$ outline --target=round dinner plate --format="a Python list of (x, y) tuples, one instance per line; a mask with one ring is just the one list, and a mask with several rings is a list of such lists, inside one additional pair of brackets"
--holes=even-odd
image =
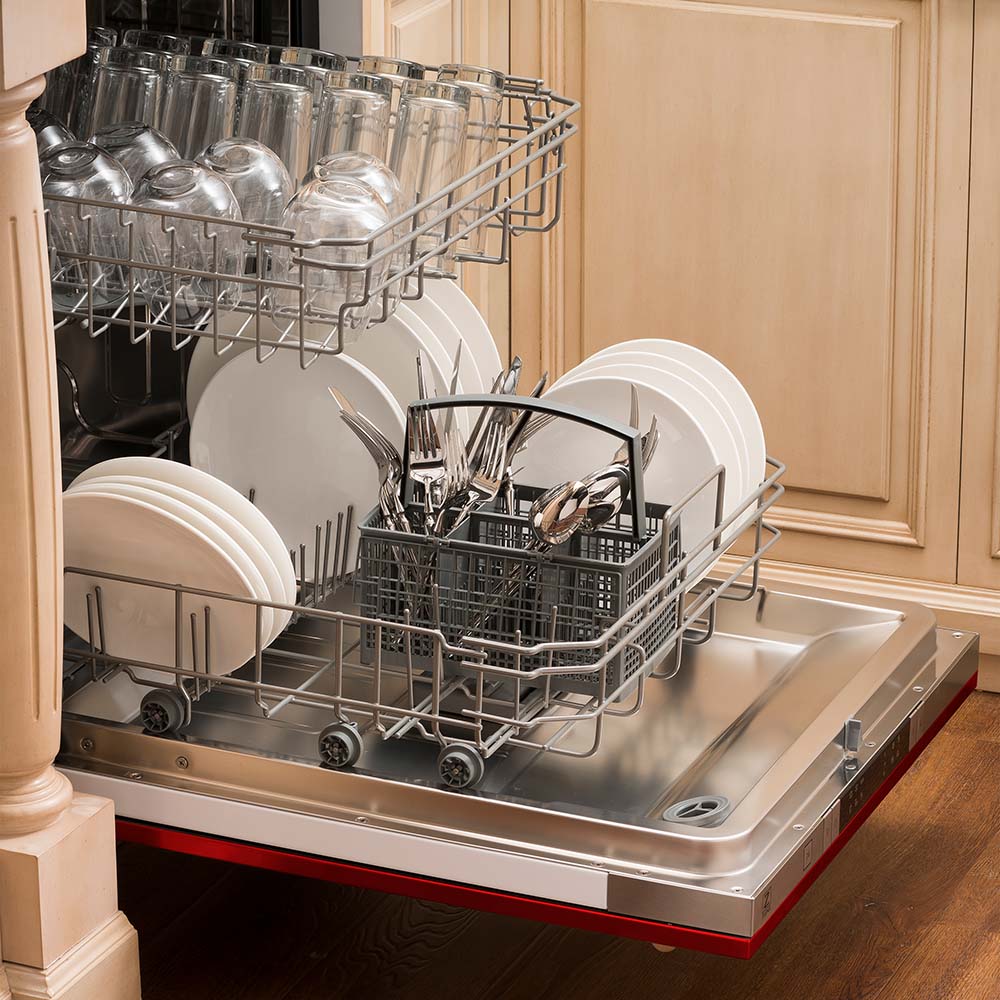
[[(643, 480), (646, 502), (674, 505), (723, 462), (716, 434), (712, 434), (689, 407), (649, 382), (601, 372), (554, 386), (542, 398), (572, 405), (623, 423), (628, 423), (632, 384), (638, 393), (641, 410), (647, 420), (655, 413), (660, 434), (659, 444)], [(516, 476), (519, 482), (545, 487), (580, 477), (609, 462), (617, 446), (613, 437), (565, 419), (558, 419), (533, 436), (518, 460), (524, 469)], [(715, 489), (711, 484), (691, 499), (681, 517), (682, 545), (687, 552), (714, 529)], [(707, 553), (705, 549), (696, 563)]]
[(657, 354), (678, 360), (700, 371), (715, 383), (727, 398), (734, 412), (747, 444), (749, 459), (747, 472), (749, 489), (754, 491), (766, 477), (766, 450), (764, 433), (759, 415), (751, 397), (739, 379), (720, 361), (712, 355), (694, 346), (678, 341), (654, 338), (642, 338), (616, 344), (604, 349), (591, 357), (588, 361), (626, 351), (639, 351)]
[(459, 363), (459, 379), (466, 392), (476, 394), (489, 391), (494, 375), (489, 376), (490, 382), (486, 382), (486, 376), (480, 369), (472, 346), (456, 323), (442, 307), (426, 294), (426, 290), (431, 282), (429, 278), (425, 285), (425, 294), (421, 299), (407, 300), (401, 304), (409, 307), (430, 329), (442, 344), (449, 358), (448, 370), (451, 371), (460, 343), (462, 347)]
[[(172, 484), (146, 476), (113, 475), (90, 479), (76, 488), (101, 489), (105, 486), (123, 485), (140, 487), (157, 493), (192, 508), (221, 530), (227, 538), (249, 557), (262, 579), (263, 587), (259, 596), (261, 600), (277, 603), (288, 603), (285, 598), (285, 586), (277, 567), (260, 542), (242, 522), (199, 494)], [(281, 633), (290, 620), (291, 612), (265, 608), (262, 612), (262, 642), (266, 647)], [(273, 622), (270, 630), (266, 627), (269, 616)]]
[(498, 373), (504, 369), (500, 354), (487, 323), (473, 302), (454, 279), (430, 279), (425, 282), (425, 297), (429, 298), (446, 313), (458, 329), (470, 349), (475, 360), (484, 385), (483, 391), (487, 391)]
[[(661, 372), (679, 376), (699, 391), (706, 399), (706, 403), (721, 415), (728, 430), (726, 441), (730, 457), (727, 461), (727, 493), (736, 505), (749, 490), (749, 454), (745, 439), (731, 406), (712, 380), (690, 366), (674, 359), (652, 353), (623, 351), (600, 357), (589, 358), (561, 377), (556, 384), (589, 374), (605, 371), (650, 380), (659, 386)], [(641, 429), (645, 430), (649, 421), (643, 417)], [(669, 390), (669, 382), (662, 382), (663, 386)], [(732, 454), (739, 460), (734, 464)]]
[(313, 540), (315, 528), (352, 506), (354, 530), (348, 541), (347, 558), (352, 565), (357, 554), (357, 525), (378, 501), (379, 479), (374, 461), (349, 427), (341, 420), (337, 403), (332, 399), (327, 387), (335, 386), (401, 450), (404, 432), (404, 414), (386, 386), (362, 364), (346, 356), (321, 356), (304, 371), (295, 352), (280, 351), (261, 364), (251, 352), (234, 359), (217, 373), (203, 393), (191, 426), (190, 449), (192, 465), (218, 477), (245, 496), (253, 489), (255, 505), (273, 524), (288, 549)]
[(277, 603), (296, 604), (297, 586), (294, 568), (287, 548), (272, 523), (247, 498), (213, 475), (179, 462), (145, 456), (127, 456), (107, 460), (91, 467), (76, 477), (70, 488), (96, 478), (134, 476), (145, 477), (176, 486), (201, 496), (244, 525), (252, 536), (258, 540), (276, 567), (282, 583), (282, 591), (275, 593), (272, 599)]
[[(82, 489), (63, 494), (63, 512), (65, 564), (123, 576), (169, 581), (186, 586), (256, 600), (250, 581), (226, 552), (193, 526), (191, 519), (170, 514), (163, 506), (119, 493)], [(175, 666), (174, 591), (67, 573), (64, 585), (64, 622), (77, 636), (88, 637), (87, 594), (101, 587), (106, 652), (114, 657)], [(200, 643), (204, 641), (204, 607), (211, 608), (211, 657), (214, 673), (226, 673), (245, 663), (254, 653), (255, 606), (232, 601), (182, 595), (181, 668), (193, 669), (190, 615), (196, 615)], [(170, 683), (170, 675), (162, 674), (161, 683)], [(204, 669), (203, 656), (198, 656), (199, 669)]]

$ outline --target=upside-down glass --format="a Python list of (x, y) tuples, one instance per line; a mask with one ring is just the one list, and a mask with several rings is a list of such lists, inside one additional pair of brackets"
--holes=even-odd
[[(465, 88), (451, 83), (413, 80), (406, 83), (402, 91), (389, 165), (399, 180), (408, 208), (425, 201), (460, 177), (469, 113), (469, 91)], [(436, 220), (429, 231), (416, 238), (415, 247), (417, 256), (433, 251), (455, 232), (458, 222), (457, 214), (446, 219), (439, 216), (448, 209), (448, 197), (444, 196), (433, 201), (411, 220), (411, 227), (415, 228)]]
[[(175, 319), (178, 326), (195, 326), (205, 322), (215, 310), (232, 308), (239, 295), (238, 283), (224, 280), (242, 274), (243, 240), (240, 226), (223, 224), (241, 219), (239, 205), (227, 184), (211, 170), (195, 162), (179, 160), (161, 164), (151, 169), (136, 188), (132, 200), (133, 205), (159, 211), (134, 213), (136, 258), (143, 264), (205, 273), (199, 275), (180, 273), (170, 270), (136, 269), (140, 288), (150, 308), (152, 322), (168, 324)], [(177, 218), (176, 212), (210, 217), (205, 221)]]
[(425, 67), (419, 63), (387, 56), (368, 55), (360, 57), (358, 64), (358, 72), (376, 74), (388, 80), (392, 88), (390, 116), (387, 148), (391, 148), (402, 87), (408, 80), (423, 80), (425, 73)]
[(165, 74), (169, 60), (168, 54), (130, 47), (102, 48), (97, 55), (89, 132), (95, 132), (104, 125), (125, 122), (141, 121), (154, 127), (158, 126)]
[(344, 72), (329, 72), (323, 92), (314, 134), (310, 159), (313, 164), (326, 155), (347, 151), (366, 152), (385, 160), (388, 152), (388, 136), (392, 91), (391, 82), (384, 77), (372, 74)]
[[(451, 82), (463, 87), (469, 91), (469, 119), (460, 174), (465, 174), (479, 167), (497, 154), (503, 101), (504, 74), (487, 68), (458, 64), (446, 64), (439, 67), (438, 80)], [(488, 193), (484, 193), (457, 214), (457, 228), (472, 225), (495, 206), (497, 188)], [(453, 256), (455, 252), (481, 256), (486, 253), (488, 223), (483, 223), (475, 228), (462, 240), (452, 246), (449, 255)], [(456, 202), (467, 197), (493, 179), (494, 172), (481, 172), (460, 188), (455, 197)]]
[(109, 28), (94, 26), (88, 32), (87, 50), (81, 57), (56, 67), (46, 75), (46, 88), (39, 103), (76, 134), (87, 134), (90, 126), (90, 109), (94, 74), (98, 53), (101, 48), (117, 45), (117, 32)]
[(157, 31), (138, 29), (127, 29), (122, 36), (122, 45), (124, 46), (173, 54), (188, 54), (191, 50), (190, 37), (170, 34)]
[(51, 113), (40, 106), (33, 105), (25, 112), (26, 119), (35, 134), (37, 149), (39, 155), (49, 149), (67, 142), (76, 141), (75, 137), (65, 124)]
[[(388, 224), (389, 212), (380, 196), (369, 187), (352, 180), (334, 177), (327, 179), (314, 179), (300, 188), (283, 213), (282, 226), (293, 230), (297, 241), (306, 242), (338, 239), (352, 241), (350, 245), (320, 245), (301, 249), (280, 248), (276, 251), (273, 272), (275, 279), (302, 286), (302, 294), (296, 289), (279, 288), (275, 289), (276, 317), (281, 327), (288, 327), (293, 335), (324, 343), (336, 343), (339, 317), (343, 310), (343, 343), (350, 343), (357, 339), (368, 325), (380, 296), (370, 297), (370, 293), (384, 278), (386, 263), (384, 258), (370, 267), (370, 273), (363, 269), (370, 257), (388, 244), (388, 232), (375, 239), (374, 234)], [(358, 264), (357, 270), (336, 269), (335, 264)], [(305, 328), (300, 331), (295, 321), (301, 314)], [(298, 261), (300, 255), (312, 263)]]
[(218, 174), (230, 187), (239, 205), (244, 222), (279, 225), (284, 210), (294, 191), (294, 185), (283, 163), (273, 151), (255, 140), (243, 137), (235, 137), (222, 140), (205, 149), (197, 158), (198, 162)]
[(312, 81), (302, 68), (288, 65), (269, 65), (262, 67), (262, 76), (247, 80), (244, 92), (237, 131), (238, 135), (255, 139), (278, 154), (294, 182), (300, 181), (309, 167), (309, 152), (312, 128)]
[(167, 77), (159, 128), (176, 146), (182, 158), (193, 158), (208, 146), (233, 134), (237, 99), (237, 70), (229, 60), (198, 55), (173, 57)]
[(125, 122), (104, 126), (92, 135), (89, 140), (115, 158), (128, 173), (134, 186), (148, 170), (160, 163), (181, 158), (171, 142), (157, 130), (141, 122)]
[(337, 72), (345, 70), (347, 63), (346, 57), (335, 53), (303, 47), (283, 47), (279, 56), (280, 64), (300, 67), (306, 72), (312, 82), (313, 92), (313, 110), (314, 128), (328, 74), (332, 71)]
[(88, 143), (73, 142), (51, 148), (40, 156), (42, 190), (47, 216), (51, 258), (53, 305), (69, 310), (88, 307), (88, 287), (92, 306), (100, 308), (116, 305), (127, 295), (127, 268), (119, 264), (75, 259), (71, 253), (123, 259), (125, 228), (119, 209), (73, 204), (52, 200), (52, 195), (126, 204), (132, 193), (132, 183), (121, 165), (101, 149)]

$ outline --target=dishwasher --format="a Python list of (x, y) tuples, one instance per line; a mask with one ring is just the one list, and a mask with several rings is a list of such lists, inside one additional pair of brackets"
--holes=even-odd
[[(768, 457), (765, 479), (731, 514), (717, 502), (713, 530), (703, 539), (680, 539), (678, 525), (690, 497), (652, 518), (642, 548), (653, 566), (582, 643), (542, 629), (463, 643), (441, 626), (390, 615), (369, 590), (379, 590), (378, 533), (365, 510), (333, 510), (293, 549), (297, 598), (284, 608), (290, 623), (270, 645), (257, 632), (253, 657), (229, 675), (211, 672), (209, 639), (190, 638), (193, 661), (107, 653), (101, 590), (116, 583), (165, 591), (175, 603), (177, 649), (185, 643), (184, 602), (207, 596), (168, 579), (121, 579), (86, 566), (65, 567), (85, 605), (86, 636), (66, 633), (63, 736), (58, 765), (78, 790), (114, 800), (119, 839), (321, 879), (740, 958), (749, 958), (874, 810), (977, 684), (978, 636), (941, 628), (923, 606), (795, 586), (769, 586), (760, 563), (780, 535), (767, 518), (782, 493), (782, 462)], [(211, 318), (191, 327), (153, 315), (133, 292), (115, 310), (101, 309), (90, 294), (55, 315), (65, 485), (97, 461), (129, 454), (188, 461), (187, 372), (196, 342), (209, 338), (219, 353), (242, 334), (265, 369), (271, 355), (292, 352), (305, 370), (317, 356), (344, 348), (342, 324), (321, 344), (306, 339), (304, 317), (293, 335), (270, 340), (261, 334), (261, 295), (247, 305), (241, 334), (221, 332)], [(541, 80), (506, 77), (502, 149), (485, 167), (475, 199), (463, 198), (461, 181), (444, 190), (444, 244), (461, 239), (470, 206), (494, 232), (498, 253), (462, 265), (504, 264), (515, 240), (534, 240), (560, 222), (567, 149), (579, 104), (550, 91)], [(450, 280), (440, 249), (420, 242), (432, 226), (408, 215), (413, 230), (395, 237), (405, 256), (403, 301), (420, 299), (428, 282)], [(288, 242), (288, 234), (248, 226), (242, 235), (263, 262), (267, 245)], [(391, 282), (365, 282), (364, 295), (388, 308)], [(360, 522), (363, 542), (360, 559), (348, 559), (349, 538)], [(697, 488), (723, 494), (725, 473), (718, 470)], [(68, 199), (82, 218), (99, 203)], [(399, 560), (399, 540), (389, 540), (382, 559)], [(77, 250), (78, 260), (95, 260), (93, 243)], [(130, 244), (121, 265), (136, 267)]]

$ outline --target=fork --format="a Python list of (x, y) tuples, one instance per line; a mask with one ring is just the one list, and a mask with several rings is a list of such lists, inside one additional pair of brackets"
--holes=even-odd
[(502, 420), (491, 419), (484, 438), (480, 459), (463, 489), (457, 493), (441, 511), (435, 524), (435, 533), (440, 535), (444, 527), (444, 519), (449, 509), (462, 503), (461, 510), (451, 526), (452, 530), (464, 522), (475, 508), (495, 499), (501, 485), (506, 467), (506, 448), (507, 426)]
[[(433, 526), (435, 508), (440, 506), (443, 482), (447, 474), (446, 455), (431, 411), (424, 406), (410, 409), (407, 429), (409, 456), (409, 476), (424, 487), (424, 516), (425, 532), (430, 533)], [(423, 373), (421, 354), (418, 352), (416, 361), (417, 369), (418, 396), (421, 401), (428, 399)]]

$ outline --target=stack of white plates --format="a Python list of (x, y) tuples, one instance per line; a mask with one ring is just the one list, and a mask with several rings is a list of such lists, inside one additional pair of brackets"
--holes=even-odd
[[(765, 476), (765, 448), (762, 424), (750, 396), (737, 378), (719, 360), (688, 344), (658, 339), (643, 339), (620, 343), (595, 354), (560, 378), (545, 395), (547, 399), (570, 404), (628, 424), (632, 385), (638, 391), (643, 432), (655, 414), (660, 434), (659, 446), (644, 477), (645, 501), (674, 506), (719, 466), (725, 467), (724, 519), (741, 507)], [(559, 419), (532, 438), (520, 460), (523, 468), (518, 481), (541, 486), (581, 476), (611, 457), (615, 447), (608, 436)], [(716, 498), (714, 484), (693, 497), (681, 518), (682, 546), (689, 553), (714, 530)], [(701, 564), (701, 557), (710, 558), (709, 545), (693, 563), (698, 577), (710, 567)], [(740, 518), (722, 538), (728, 543), (738, 531)]]
[[(65, 564), (70, 567), (173, 584), (276, 605), (295, 605), (297, 584), (289, 552), (271, 522), (247, 498), (205, 472), (165, 459), (131, 457), (110, 460), (90, 468), (73, 482), (63, 497)], [(88, 616), (87, 596), (100, 587), (105, 651), (113, 656), (171, 666), (176, 663), (175, 591), (68, 572), (65, 578), (65, 624), (85, 639), (97, 615)], [(186, 594), (182, 595), (180, 667), (223, 675), (235, 670), (254, 655), (257, 638), (256, 604)], [(259, 640), (268, 646), (288, 624), (290, 611), (262, 606)], [(162, 683), (170, 682), (169, 674), (147, 674)]]

